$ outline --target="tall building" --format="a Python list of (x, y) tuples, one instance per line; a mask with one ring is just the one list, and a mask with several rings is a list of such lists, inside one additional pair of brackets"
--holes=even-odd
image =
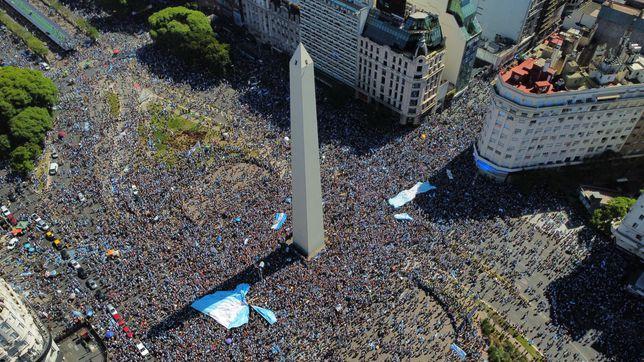
[[(600, 46), (589, 64), (582, 66), (577, 63), (579, 36), (578, 30), (571, 29), (551, 36), (534, 50), (524, 61), (498, 75), (484, 126), (475, 146), (474, 155), (477, 166), (482, 173), (499, 180), (505, 180), (508, 175), (518, 171), (577, 164), (591, 160), (601, 155), (613, 157), (631, 157), (644, 156), (644, 148), (633, 147), (624, 155), (626, 142), (635, 134), (642, 134), (637, 130), (644, 108), (643, 59), (640, 55), (641, 47), (622, 41), (618, 51)], [(641, 146), (641, 140), (632, 140), (633, 144)]]
[(297, 2), (286, 0), (241, 0), (244, 17), (244, 23), (248, 31), (261, 43), (266, 44), (279, 51), (290, 54), (295, 50), (300, 41), (300, 8)]
[(540, 14), (544, 4), (547, 0), (479, 0), (477, 8), (476, 15), (482, 30), (481, 38), (486, 41), (493, 40), (498, 36), (509, 40), (517, 44), (524, 42), (528, 39), (533, 39), (535, 35)]
[(437, 15), (418, 12), (411, 14), (405, 19), (375, 9), (371, 9), (362, 35), (359, 40), (358, 77), (358, 97), (368, 102), (374, 100), (386, 106), (400, 115), (400, 124), (419, 124), (437, 104), (437, 95), (444, 66), (443, 59), (445, 52), (443, 37)]
[(414, 11), (420, 10), (438, 15), (442, 31), (445, 37), (445, 55), (444, 59), (445, 67), (442, 79), (448, 82), (459, 92), (465, 89), (471, 80), (481, 28), (476, 17), (476, 6), (474, 0), (407, 0)]
[(616, 228), (612, 228), (612, 233), (615, 238), (617, 246), (627, 252), (636, 256), (641, 260), (644, 261), (644, 194), (642, 194), (631, 208), (626, 216)]
[(369, 2), (361, 0), (301, 0), (300, 35), (301, 41), (309, 52), (316, 65), (316, 69), (352, 88), (356, 85), (357, 74), (358, 44), (358, 39), (362, 33), (371, 6)]
[(2, 279), (0, 279), (0, 361), (12, 362), (15, 361), (41, 361), (52, 362), (57, 360), (58, 354), (58, 348), (49, 332), (46, 328), (23, 302), (18, 294), (14, 291), (12, 287)]
[(376, 5), (378, 9), (386, 13), (389, 13), (400, 17), (404, 17), (406, 12), (406, 0), (377, 0)]
[(562, 15), (566, 4), (564, 0), (544, 0), (540, 14), (539, 14), (535, 31), (536, 37), (536, 41), (540, 41), (545, 38), (553, 32), (557, 30), (562, 20)]

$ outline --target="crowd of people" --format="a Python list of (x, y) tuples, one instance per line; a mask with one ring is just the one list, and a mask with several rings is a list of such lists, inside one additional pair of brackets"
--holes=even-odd
[[(489, 71), (474, 78), (466, 91), (416, 129), (378, 120), (358, 101), (334, 105), (324, 87), (317, 90), (326, 249), (312, 261), (303, 261), (288, 244), (290, 221), (279, 232), (271, 229), (273, 214), (281, 212), (291, 215), (288, 82), (286, 56), (265, 57), (261, 65), (233, 49), (234, 68), (225, 79), (213, 79), (157, 52), (150, 44), (149, 35), (123, 27), (119, 32), (105, 31), (97, 44), (85, 47), (57, 62), (48, 74), (62, 87), (52, 140), (62, 130), (67, 136), (53, 144), (62, 159), (61, 175), (33, 179), (33, 189), (43, 189), (36, 203), (44, 219), (58, 222), (54, 229), (75, 249), (75, 257), (90, 269), (109, 299), (143, 343), (159, 360), (210, 360), (219, 355), (233, 360), (278, 358), (316, 360), (390, 357), (392, 361), (433, 356), (442, 360), (457, 359), (449, 345), (456, 342), (473, 361), (480, 358), (486, 346), (465, 308), (464, 296), (442, 286), (451, 277), (472, 284), (484, 268), (471, 260), (484, 258), (509, 281), (517, 280), (515, 260), (523, 260), (552, 280), (573, 269), (567, 249), (580, 261), (588, 252), (595, 235), (575, 233), (563, 235), (547, 222), (528, 227), (515, 224), (522, 215), (555, 210), (577, 213), (545, 189), (526, 196), (512, 186), (492, 183), (477, 175), (471, 156), (473, 142), (482, 125), (491, 89)], [(164, 111), (196, 116), (208, 127), (224, 130), (207, 145), (199, 143), (188, 152), (178, 152), (175, 163), (158, 159), (158, 134), (148, 128), (151, 104), (160, 104)], [(255, 314), (242, 328), (227, 330), (189, 306), (195, 299), (218, 290), (233, 290), (238, 283), (250, 283), (250, 303), (276, 311), (278, 322), (270, 326)], [(82, 290), (75, 299), (34, 307), (43, 313), (71, 326), (70, 310), (91, 307), (102, 312), (105, 304)], [(414, 221), (398, 222), (386, 200), (419, 181), (428, 181), (438, 188), (402, 208)], [(132, 342), (120, 333), (106, 341), (112, 360), (136, 360)], [(515, 249), (512, 244), (544, 229), (554, 243), (545, 258), (540, 249)], [(62, 284), (35, 276), (28, 281), (40, 293), (56, 295)], [(96, 313), (94, 324), (101, 334), (117, 330), (107, 313)], [(106, 92), (119, 95), (119, 116), (111, 115)], [(561, 357), (545, 338), (538, 341), (548, 358)], [(518, 289), (498, 303), (521, 307)], [(52, 249), (39, 256), (52, 266), (62, 261)], [(420, 298), (419, 284), (432, 287), (439, 295)], [(106, 250), (120, 250), (120, 259), (107, 259)], [(611, 332), (629, 334), (614, 322)], [(80, 191), (89, 201), (78, 201)], [(559, 360), (577, 360), (568, 354)], [(75, 290), (71, 284), (63, 295)], [(624, 311), (634, 306), (625, 302)]]

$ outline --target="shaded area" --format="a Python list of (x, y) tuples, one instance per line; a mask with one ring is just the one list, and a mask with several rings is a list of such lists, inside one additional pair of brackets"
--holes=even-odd
[(644, 356), (641, 347), (644, 343), (644, 330), (641, 323), (644, 318), (644, 309), (640, 299), (624, 290), (628, 274), (637, 267), (636, 262), (629, 261), (611, 244), (603, 240), (600, 245), (595, 245), (590, 255), (585, 259), (569, 274), (551, 283), (547, 288), (547, 295), (550, 301), (550, 316), (554, 324), (564, 328), (575, 341), (583, 340), (588, 332), (599, 334), (592, 346), (611, 360), (628, 361), (640, 361)]
[[(499, 217), (517, 218), (527, 214), (539, 212), (557, 211), (563, 206), (557, 204), (558, 198), (544, 186), (538, 186), (529, 194), (523, 194), (517, 186), (507, 183), (499, 183), (488, 179), (478, 173), (472, 157), (472, 149), (470, 146), (433, 174), (428, 180), (433, 185), (437, 186), (437, 189), (425, 194), (419, 195), (414, 202), (422, 209), (430, 220), (449, 223), (464, 219), (472, 219), (478, 221), (489, 220)], [(447, 175), (448, 169), (454, 177), (452, 181)], [(543, 195), (554, 196), (546, 200)]]
[[(275, 250), (263, 258), (258, 259), (257, 263), (249, 265), (239, 272), (213, 287), (210, 291), (204, 293), (193, 299), (195, 300), (199, 299), (206, 295), (211, 294), (217, 291), (232, 290), (239, 284), (246, 283), (252, 287), (255, 284), (288, 266), (294, 263), (302, 260), (301, 256), (295, 252), (293, 248), (285, 244), (280, 244)], [(147, 334), (147, 338), (153, 338), (161, 336), (202, 314), (192, 308), (190, 304), (185, 305), (156, 324), (150, 327)], [(258, 267), (259, 261), (263, 261), (265, 265), (261, 274)]]

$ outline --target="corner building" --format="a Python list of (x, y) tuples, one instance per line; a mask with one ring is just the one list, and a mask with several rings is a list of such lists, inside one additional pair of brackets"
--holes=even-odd
[(437, 103), (437, 94), (444, 66), (443, 59), (445, 51), (442, 33), (437, 16), (422, 12), (412, 13), (405, 19), (372, 8), (359, 41), (358, 76), (358, 97), (368, 102), (373, 100), (384, 105), (399, 114), (401, 124), (419, 124), (433, 110)]
[(0, 361), (10, 362), (25, 361), (38, 361), (53, 362), (58, 360), (58, 348), (53, 339), (50, 333), (46, 328), (31, 312), (11, 286), (2, 279), (0, 279)]
[[(527, 170), (578, 164), (602, 155), (610, 157), (644, 157), (644, 150), (639, 139), (633, 139), (632, 135), (641, 135), (642, 118), (644, 107), (644, 85), (640, 84), (641, 68), (642, 58), (639, 54), (642, 48), (637, 45), (622, 42), (619, 51), (608, 50), (601, 45), (588, 66), (581, 67), (576, 61), (579, 32), (573, 29), (565, 33), (554, 34), (532, 52), (529, 57), (516, 66), (500, 73), (497, 77), (491, 102), (484, 125), (474, 149), (474, 159), (480, 172), (502, 182), (512, 173)], [(630, 141), (628, 150), (622, 148)]]

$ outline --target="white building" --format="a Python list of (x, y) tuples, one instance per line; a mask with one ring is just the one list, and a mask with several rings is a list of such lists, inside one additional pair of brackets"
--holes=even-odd
[(617, 228), (613, 228), (612, 231), (616, 241), (616, 245), (620, 248), (644, 261), (644, 194), (641, 194), (637, 201), (632, 207)]
[(420, 12), (414, 13), (404, 19), (372, 9), (367, 20), (362, 36), (359, 41), (358, 78), (358, 97), (368, 102), (375, 100), (400, 115), (400, 124), (419, 124), (437, 104), (437, 94), (444, 65), (443, 61), (444, 53), (443, 38), (437, 15)]
[(325, 74), (343, 83), (352, 88), (356, 86), (358, 57), (358, 39), (361, 35), (372, 4), (362, 0), (301, 0), (300, 35), (302, 41), (314, 61), (316, 68)]
[(242, 0), (242, 5), (244, 17), (244, 23), (248, 31), (260, 42), (269, 45), (278, 51), (290, 54), (295, 50), (300, 40), (300, 8), (298, 4), (294, 2), (286, 0)]
[(474, 0), (408, 0), (408, 4), (413, 7), (413, 11), (420, 10), (438, 15), (442, 31), (446, 39), (445, 44), (446, 53), (444, 61), (445, 67), (442, 79), (448, 82), (459, 92), (465, 89), (470, 82), (481, 30), (479, 23), (476, 17), (476, 5)]
[(526, 38), (530, 38), (534, 35), (541, 12), (543, 6), (544, 0), (478, 0), (476, 15), (482, 30), (481, 38), (486, 41), (492, 41), (498, 36), (509, 39), (516, 44), (522, 43)]
[(12, 362), (15, 361), (42, 361), (51, 362), (56, 361), (58, 354), (58, 349), (51, 335), (37, 318), (32, 315), (29, 309), (22, 301), (19, 295), (2, 279), (0, 279), (0, 361)]
[[(567, 32), (553, 35), (520, 64), (498, 75), (485, 123), (475, 147), (474, 156), (477, 166), (482, 173), (502, 181), (511, 173), (525, 170), (578, 164), (601, 155), (617, 158), (632, 134), (637, 133), (644, 108), (644, 86), (628, 70), (627, 65), (638, 59), (639, 48), (622, 46), (623, 51), (616, 55), (613, 51), (596, 54), (592, 63), (584, 68), (575, 63), (579, 36), (573, 29)], [(622, 157), (644, 156), (644, 148), (635, 147)]]

